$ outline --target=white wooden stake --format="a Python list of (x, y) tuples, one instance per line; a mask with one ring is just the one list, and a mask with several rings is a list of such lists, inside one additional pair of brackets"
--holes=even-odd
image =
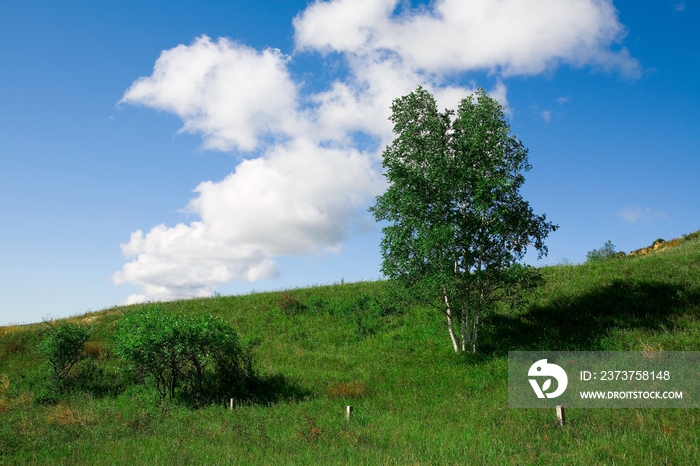
[(231, 410), (233, 410), (234, 404), (234, 398), (231, 398), (230, 401), (229, 405)]
[(556, 408), (556, 412), (557, 416), (560, 426), (564, 426), (565, 424), (565, 418), (564, 409), (563, 405), (557, 405)]
[(353, 409), (353, 407), (349, 405), (347, 406), (346, 407), (346, 419), (349, 420), (351, 416)]

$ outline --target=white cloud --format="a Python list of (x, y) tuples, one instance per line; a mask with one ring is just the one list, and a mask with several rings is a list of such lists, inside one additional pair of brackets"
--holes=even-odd
[(148, 298), (146, 296), (139, 294), (130, 294), (124, 302), (125, 305), (139, 304), (143, 303), (148, 302)]
[(141, 286), (144, 295), (156, 299), (176, 299), (185, 297), (210, 295), (216, 284), (234, 280), (252, 280), (273, 276), (276, 272), (272, 263), (261, 251), (239, 245), (230, 245), (211, 235), (202, 222), (193, 222), (189, 225), (179, 224), (171, 228), (161, 225), (154, 227), (145, 236), (141, 230), (131, 234), (130, 242), (122, 245), (122, 250), (127, 257), (136, 257), (134, 261), (126, 263), (113, 277), (114, 284), (119, 284), (127, 282)]
[(541, 112), (541, 115), (543, 119), (546, 123), (549, 123), (551, 120), (551, 112), (550, 110), (546, 110)]
[(295, 39), (299, 47), (322, 52), (356, 52), (363, 49), (373, 48), (371, 44), (378, 27), (388, 22), (388, 18), (395, 7), (397, 0), (342, 0), (329, 2), (323, 1), (317, 1), (308, 7), (294, 19)]
[(614, 53), (609, 47), (626, 35), (623, 26), (618, 22), (616, 11), (610, 0), (546, 0), (535, 2), (523, 0), (503, 0), (496, 2), (489, 0), (437, 0), (430, 9), (423, 9), (396, 17), (391, 15), (399, 0), (335, 0), (330, 2), (316, 1), (294, 20), (296, 45), (300, 50), (337, 51), (362, 55), (379, 50), (397, 54), (410, 68), (433, 73), (440, 73), (478, 69), (499, 71), (502, 75), (537, 74), (562, 63), (578, 66), (591, 65), (618, 70), (628, 75), (639, 75), (639, 65), (624, 48)]
[(372, 165), (372, 159), (354, 149), (323, 148), (305, 141), (295, 141), (289, 144), (275, 146), (262, 157), (243, 161), (234, 172), (220, 182), (205, 181), (194, 190), (199, 194), (189, 204), (186, 209), (198, 215), (202, 220), (169, 228), (164, 225), (155, 226), (145, 236), (141, 230), (132, 233), (130, 241), (122, 245), (123, 254), (136, 259), (124, 265), (112, 278), (116, 284), (128, 282), (141, 286), (145, 295), (159, 299), (174, 299), (191, 296), (210, 296), (217, 284), (238, 280), (253, 281), (277, 276), (273, 259), (282, 255), (297, 255), (339, 250), (347, 232), (353, 224), (356, 210), (368, 206), (372, 195), (380, 192), (382, 184)]
[(380, 191), (382, 185), (370, 158), (354, 149), (323, 148), (309, 142), (300, 140), (287, 145), (274, 146), (264, 157), (242, 162), (232, 174), (219, 183), (207, 182), (201, 183), (196, 190), (200, 195), (190, 203), (189, 208), (201, 216), (209, 234), (229, 244), (247, 245), (252, 249), (261, 251), (268, 257), (311, 253), (317, 250), (338, 250), (353, 218), (353, 211), (370, 203), (369, 196)]
[[(488, 94), (507, 105), (507, 89), (500, 76), (540, 73), (561, 63), (601, 66), (633, 74), (639, 65), (623, 50), (614, 53), (609, 47), (625, 33), (609, 0), (544, 1), (504, 0), (499, 2), (440, 0), (426, 8), (398, 17), (391, 15), (399, 0), (338, 0), (313, 3), (294, 19), (296, 52), (342, 52), (349, 73), (316, 94), (305, 94), (288, 69), (291, 58), (272, 48), (259, 51), (228, 39), (197, 38), (193, 43), (164, 51), (156, 61), (152, 75), (138, 79), (125, 93), (121, 103), (141, 105), (176, 114), (183, 120), (183, 131), (201, 134), (205, 149), (249, 151), (252, 158), (243, 161), (223, 180), (201, 182), (186, 209), (199, 219), (173, 226), (157, 225), (147, 232), (135, 231), (121, 249), (130, 260), (113, 277), (113, 282), (137, 284), (142, 290), (128, 298), (129, 302), (211, 295), (216, 285), (235, 280), (253, 281), (276, 276), (275, 259), (281, 256), (317, 254), (340, 250), (349, 233), (356, 230), (373, 198), (384, 188), (379, 165), (381, 150), (393, 138), (389, 118), (391, 101), (422, 85), (435, 95), (440, 108), (455, 108), (477, 85), (455, 85), (449, 73), (483, 69), (496, 73), (496, 85)], [(357, 132), (376, 142), (375, 147), (355, 147)]]
[(666, 213), (653, 211), (648, 207), (643, 207), (636, 205), (626, 207), (619, 212), (618, 212), (617, 216), (629, 222), (634, 223), (639, 221), (643, 221), (646, 223), (650, 223), (656, 220), (669, 218)]
[(224, 38), (213, 41), (207, 36), (198, 37), (190, 46), (181, 45), (163, 52), (156, 62), (152, 76), (139, 78), (125, 93), (121, 103), (139, 104), (177, 114), (184, 122), (183, 131), (203, 134), (206, 149), (229, 150), (233, 148), (249, 151), (258, 148), (261, 137), (270, 134), (287, 134), (295, 131), (297, 90), (289, 75), (286, 64), (288, 59), (276, 49), (267, 49), (261, 52)]

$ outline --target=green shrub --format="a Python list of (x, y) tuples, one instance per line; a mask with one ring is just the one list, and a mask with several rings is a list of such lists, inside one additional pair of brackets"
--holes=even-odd
[(251, 346), (242, 345), (234, 328), (209, 315), (199, 316), (188, 316), (181, 314), (168, 314), (156, 305), (149, 305), (137, 311), (126, 314), (122, 319), (115, 334), (115, 353), (125, 359), (129, 369), (135, 372), (138, 380), (153, 384), (162, 398), (181, 398), (188, 402), (199, 406), (245, 395), (254, 376)]
[(74, 365), (84, 357), (84, 347), (89, 337), (89, 330), (85, 326), (68, 322), (62, 322), (57, 325), (49, 328), (43, 341), (39, 343), (38, 348), (39, 352), (46, 358), (51, 375), (56, 382), (60, 382), (66, 378)]
[(609, 239), (602, 248), (592, 250), (587, 253), (587, 262), (594, 262), (608, 259), (624, 255), (624, 253), (619, 253), (615, 251), (615, 247)]

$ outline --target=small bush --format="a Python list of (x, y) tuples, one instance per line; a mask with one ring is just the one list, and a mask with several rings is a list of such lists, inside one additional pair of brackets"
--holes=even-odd
[(243, 345), (233, 327), (211, 316), (188, 316), (181, 314), (168, 314), (156, 305), (149, 305), (135, 312), (129, 313), (123, 317), (115, 334), (115, 352), (124, 359), (139, 380), (153, 384), (162, 398), (182, 398), (186, 401), (199, 406), (222, 401), (232, 397), (239, 398), (246, 394), (251, 380), (254, 376), (252, 356), (252, 345)]
[(84, 357), (84, 346), (89, 337), (89, 330), (84, 326), (68, 322), (62, 322), (57, 325), (49, 329), (45, 338), (38, 346), (38, 350), (46, 359), (51, 372), (51, 376), (55, 381), (60, 382), (67, 376), (74, 365)]
[(592, 250), (587, 253), (587, 262), (595, 262), (609, 259), (614, 258), (620, 256), (624, 256), (624, 253), (619, 253), (615, 251), (615, 247), (609, 239), (602, 248)]

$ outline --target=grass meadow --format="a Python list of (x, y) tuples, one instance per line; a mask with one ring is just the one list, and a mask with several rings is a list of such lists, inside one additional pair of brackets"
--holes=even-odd
[[(153, 388), (130, 384), (112, 350), (112, 335), (122, 315), (135, 307), (119, 307), (70, 318), (90, 326), (91, 336), (84, 349), (90, 357), (74, 368), (75, 389), (53, 405), (36, 403), (37, 367), (43, 362), (35, 347), (52, 322), (23, 326), (0, 327), (0, 464), (110, 465), (115, 464), (184, 465), (333, 465), (337, 464), (368, 465), (700, 465), (700, 412), (696, 409), (568, 409), (566, 426), (560, 428), (553, 409), (512, 409), (507, 406), (507, 351), (512, 350), (650, 350), (700, 351), (700, 239), (695, 238), (653, 253), (577, 265), (564, 265), (542, 268), (545, 282), (518, 311), (503, 309), (484, 321), (478, 354), (453, 354), (442, 313), (425, 306), (392, 304), (386, 282), (363, 282), (236, 296), (226, 296), (161, 303), (163, 310), (214, 314), (232, 324), (245, 339), (257, 341), (256, 363), (263, 382), (260, 394), (236, 401), (233, 411), (224, 405), (194, 409), (178, 402), (160, 402)], [(89, 385), (79, 384), (80, 376), (100, 369)], [(347, 404), (355, 409), (349, 421), (344, 414)]]

